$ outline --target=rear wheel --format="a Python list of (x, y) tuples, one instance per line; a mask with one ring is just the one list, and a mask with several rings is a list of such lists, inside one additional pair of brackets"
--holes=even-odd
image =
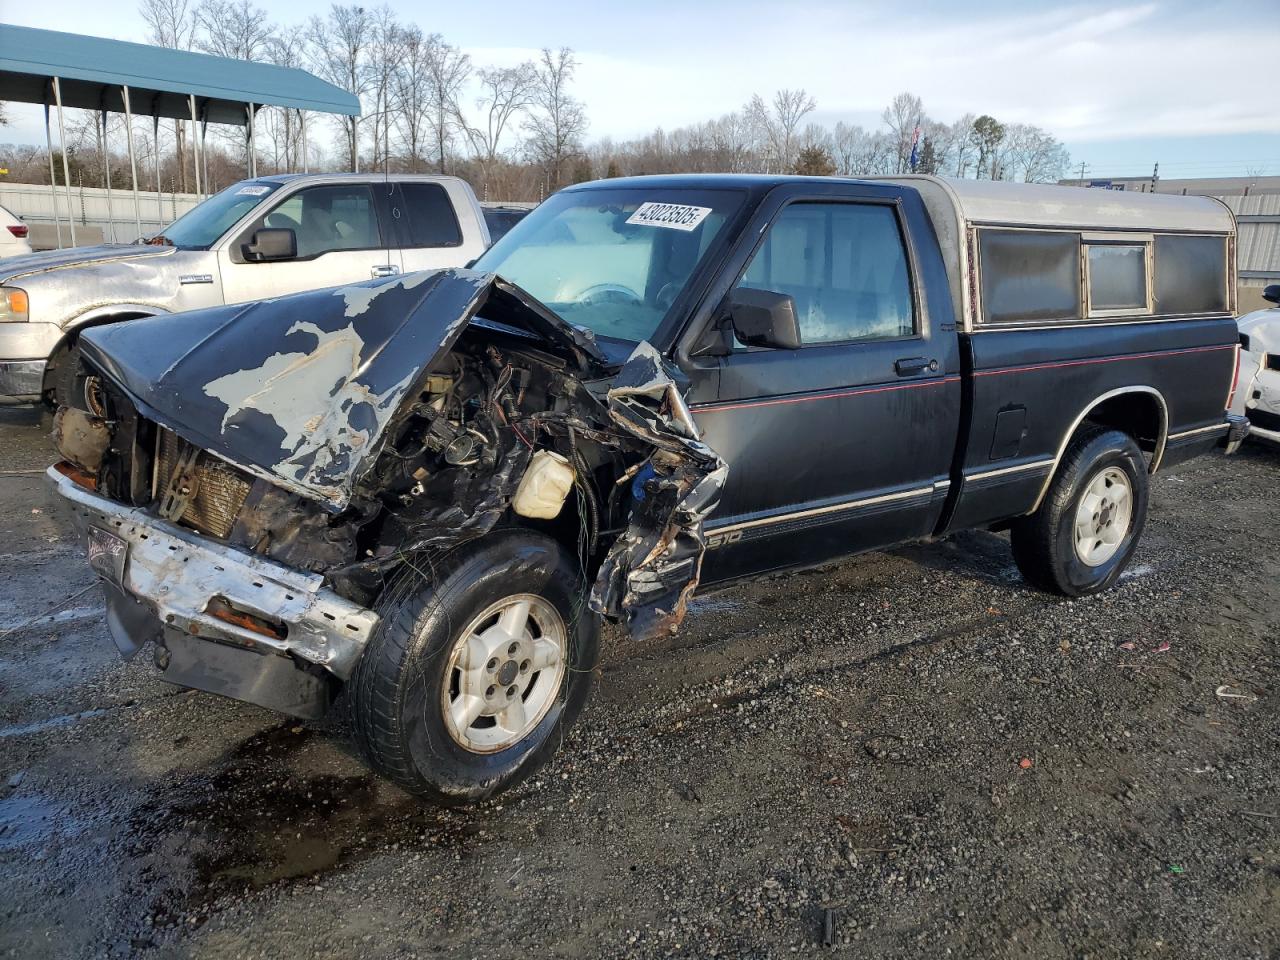
[(585, 585), (578, 562), (556, 541), (534, 532), (510, 529), (456, 551), (432, 568), (430, 582), (415, 572), (390, 586), (379, 609), (382, 621), (359, 662), (349, 690), (356, 738), (375, 769), (408, 790), (439, 802), (454, 804), (477, 801), (524, 779), (553, 755), (588, 696), (597, 655), (599, 621), (584, 605)]
[(1134, 439), (1123, 432), (1096, 427), (1084, 430), (1071, 441), (1041, 506), (1035, 513), (1018, 521), (1010, 528), (1014, 558), (1025, 579), (1036, 587), (1068, 596), (1081, 596), (1107, 589), (1119, 578), (1132, 556), (1144, 526), (1148, 500), (1148, 476), (1144, 459)]

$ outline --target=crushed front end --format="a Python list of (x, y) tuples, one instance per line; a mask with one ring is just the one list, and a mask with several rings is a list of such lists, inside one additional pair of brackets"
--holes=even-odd
[[(724, 476), (724, 463), (701, 443), (663, 359), (644, 343), (621, 368), (609, 365), (588, 339), (496, 276), (444, 271), (241, 306), (145, 320), (85, 333), (71, 405), (57, 412), (54, 435), (63, 460), (50, 471), (51, 480), (69, 503), (105, 589), (111, 635), (127, 657), (150, 641), (164, 679), (307, 718), (322, 715), (378, 627), (378, 599), (407, 567), (429, 580), (433, 558), (502, 525), (525, 525), (548, 532), (574, 548), (596, 581), (591, 606), (641, 636), (674, 630), (700, 574), (703, 517), (714, 507)], [(525, 479), (552, 462), (570, 480), (552, 508), (521, 506)]]

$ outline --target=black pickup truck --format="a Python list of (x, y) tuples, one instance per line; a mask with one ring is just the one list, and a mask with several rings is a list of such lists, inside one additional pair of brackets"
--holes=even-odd
[(408, 789), (449, 803), (475, 800), (522, 779), (560, 745), (590, 686), (602, 617), (643, 638), (675, 631), (694, 589), (825, 562), (868, 550), (973, 528), (1009, 529), (1015, 561), (1032, 585), (1072, 597), (1106, 589), (1122, 574), (1143, 529), (1151, 474), (1216, 446), (1238, 444), (1248, 426), (1226, 414), (1237, 368), (1233, 215), (1215, 200), (918, 177), (871, 181), (749, 176), (669, 176), (581, 184), (549, 198), (467, 270), (446, 270), (91, 329), (81, 337), (70, 398), (54, 420), (62, 460), (49, 475), (71, 505), (107, 594), (111, 634), (127, 656), (149, 641), (164, 679), (315, 718), (344, 690), (358, 739), (375, 767)]

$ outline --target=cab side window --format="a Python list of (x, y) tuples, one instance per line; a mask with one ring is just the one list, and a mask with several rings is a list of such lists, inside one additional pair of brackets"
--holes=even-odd
[(414, 248), (458, 247), (462, 242), (461, 230), (451, 201), (445, 188), (433, 183), (406, 182), (401, 184), (401, 188), (408, 214), (407, 220), (408, 234), (406, 246)]
[(913, 335), (916, 331), (908, 259), (895, 210), (888, 205), (868, 203), (796, 203), (785, 208), (771, 226), (738, 285), (786, 294), (794, 298), (803, 344), (891, 339)]
[(265, 217), (264, 226), (294, 229), (297, 240), (297, 253), (299, 260), (334, 251), (376, 249), (382, 246), (371, 192), (367, 185), (332, 185), (307, 188), (289, 197)]

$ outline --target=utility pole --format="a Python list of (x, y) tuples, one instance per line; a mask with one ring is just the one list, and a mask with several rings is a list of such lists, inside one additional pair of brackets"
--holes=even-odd
[(1154, 165), (1150, 188), (1152, 193), (1156, 192), (1159, 180), (1158, 171), (1159, 167), (1158, 160)]
[(1082, 161), (1080, 165), (1079, 180), (1082, 187), (1087, 185), (1085, 182), (1085, 176), (1088, 165), (1087, 163)]

